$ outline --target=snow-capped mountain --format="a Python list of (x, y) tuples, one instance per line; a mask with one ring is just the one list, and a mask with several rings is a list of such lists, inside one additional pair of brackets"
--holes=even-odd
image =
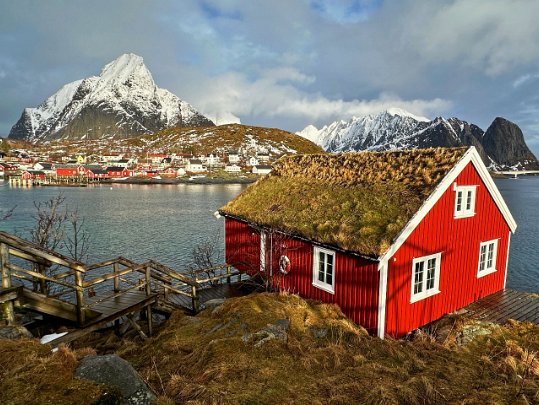
[(539, 168), (539, 163), (525, 143), (522, 133), (518, 126), (502, 118), (496, 118), (486, 132), (477, 126), (456, 118), (447, 119), (440, 117), (430, 120), (424, 117), (418, 117), (401, 109), (390, 109), (379, 114), (360, 117), (354, 117), (348, 121), (337, 121), (318, 129), (311, 124), (297, 134), (310, 140), (330, 152), (374, 150), (378, 151), (400, 149), (438, 147), (475, 146), (485, 162), (488, 166), (501, 167)]
[(132, 54), (124, 54), (104, 67), (100, 75), (73, 82), (66, 85), (36, 108), (26, 108), (18, 122), (11, 129), (9, 137), (34, 141), (57, 139), (96, 139), (106, 137), (129, 137), (144, 133), (150, 133), (169, 127), (179, 126), (183, 127), (214, 126), (213, 122), (196, 111), (193, 107), (165, 89), (158, 88), (145, 64), (142, 57)]

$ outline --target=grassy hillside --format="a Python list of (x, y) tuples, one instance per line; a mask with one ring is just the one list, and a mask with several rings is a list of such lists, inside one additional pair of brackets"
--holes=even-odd
[(283, 130), (272, 128), (257, 127), (237, 124), (230, 124), (215, 127), (201, 128), (172, 128), (163, 130), (156, 133), (131, 140), (127, 140), (131, 145), (156, 149), (187, 151), (198, 154), (207, 154), (220, 149), (238, 149), (242, 147), (249, 147), (254, 144), (262, 146), (270, 150), (280, 151), (282, 153), (288, 152), (299, 153), (321, 153), (322, 149), (313, 143), (299, 136)]
[[(402, 404), (449, 403), (491, 404), (496, 403), (539, 403), (539, 325), (513, 323), (487, 327), (488, 334), (476, 337), (464, 346), (457, 345), (455, 337), (471, 323), (463, 318), (449, 319), (443, 329), (450, 331), (441, 344), (425, 334), (412, 341), (382, 340), (368, 336), (364, 330), (350, 322), (336, 306), (305, 300), (293, 295), (264, 293), (227, 300), (222, 306), (208, 309), (194, 318), (177, 312), (160, 331), (158, 335), (145, 342), (127, 341), (115, 349), (118, 354), (130, 361), (159, 397), (159, 404), (254, 403), (268, 404), (293, 403), (321, 404), (340, 403)], [(73, 352), (65, 348), (55, 355), (32, 341), (23, 341), (19, 344), (0, 345), (0, 403), (94, 403), (99, 391), (91, 384), (83, 385), (69, 378), (74, 365), (86, 349)]]

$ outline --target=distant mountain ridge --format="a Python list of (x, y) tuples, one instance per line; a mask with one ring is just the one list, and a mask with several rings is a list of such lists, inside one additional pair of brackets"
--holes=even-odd
[(104, 67), (100, 75), (91, 77), (64, 85), (60, 90), (35, 108), (26, 108), (18, 121), (10, 131), (9, 138), (26, 140), (34, 142), (56, 139), (77, 139), (124, 138), (157, 131), (170, 127), (189, 127), (214, 126), (213, 122), (198, 112), (189, 104), (167, 90), (157, 87), (149, 71), (145, 65), (142, 57), (132, 54), (124, 54)]
[(517, 125), (501, 117), (496, 118), (485, 132), (478, 126), (456, 118), (446, 119), (440, 116), (432, 120), (415, 116), (403, 110), (391, 109), (378, 114), (352, 118), (348, 121), (337, 121), (318, 129), (311, 124), (297, 134), (321, 146), (325, 151), (333, 152), (372, 150), (379, 151), (398, 149), (440, 147), (475, 146), (487, 166), (494, 168), (539, 169), (539, 163), (526, 144), (521, 130)]

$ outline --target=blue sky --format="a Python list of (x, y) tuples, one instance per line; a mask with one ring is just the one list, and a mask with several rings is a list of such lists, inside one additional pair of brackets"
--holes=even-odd
[(456, 116), (486, 128), (497, 115), (518, 123), (535, 154), (539, 153), (539, 25), (535, 19), (539, 14), (539, 0), (391, 0), (352, 0), (334, 1), (310, 0), (237, 1), (233, 0), (165, 1), (120, 0), (116, 1), (51, 1), (0, 0), (0, 135), (6, 135), (25, 107), (36, 106), (67, 82), (98, 74), (103, 66), (123, 53), (132, 52), (143, 57), (157, 84), (173, 92), (211, 117), (224, 120), (238, 117), (245, 124), (276, 127), (296, 131), (310, 124), (321, 126), (337, 119), (379, 112), (390, 107), (399, 107), (430, 118)]

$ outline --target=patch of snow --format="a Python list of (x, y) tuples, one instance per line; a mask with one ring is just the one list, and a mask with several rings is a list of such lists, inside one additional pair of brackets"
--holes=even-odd
[(41, 337), (40, 342), (42, 344), (46, 344), (50, 342), (67, 334), (69, 332), (64, 332), (60, 333), (54, 333), (45, 335)]

